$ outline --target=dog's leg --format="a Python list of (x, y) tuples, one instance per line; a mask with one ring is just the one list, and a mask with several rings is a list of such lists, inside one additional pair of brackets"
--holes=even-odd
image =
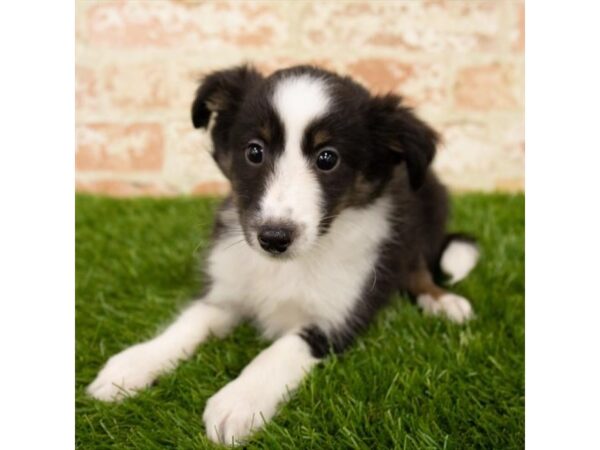
[(88, 386), (87, 391), (91, 396), (104, 401), (113, 401), (118, 400), (150, 385), (158, 376), (167, 372), (175, 367), (179, 361), (188, 358), (200, 343), (210, 335), (224, 336), (239, 320), (239, 316), (230, 310), (209, 303), (206, 298), (194, 302), (164, 331), (153, 339), (133, 346), (111, 357), (92, 383)]
[(242, 372), (239, 377), (225, 386), (208, 401), (203, 416), (207, 435), (211, 440), (231, 445), (245, 439), (252, 431), (261, 427), (275, 415), (278, 405), (290, 392), (296, 389), (306, 374), (320, 359), (314, 356), (307, 341), (295, 333), (280, 338), (256, 357)]
[(458, 295), (449, 292), (436, 285), (429, 271), (423, 262), (418, 269), (414, 271), (409, 275), (408, 286), (408, 291), (416, 297), (417, 303), (422, 310), (427, 314), (436, 315), (442, 315), (455, 322), (463, 323), (473, 317), (473, 312), (470, 302), (466, 299)]

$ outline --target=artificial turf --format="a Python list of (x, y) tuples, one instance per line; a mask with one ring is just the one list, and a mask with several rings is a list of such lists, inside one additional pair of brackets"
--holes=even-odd
[[(331, 358), (314, 370), (290, 401), (266, 428), (251, 439), (247, 448), (304, 448), (507, 449), (524, 447), (524, 197), (520, 195), (494, 195), (473, 194), (456, 197), (451, 229), (469, 232), (478, 237), (484, 254), (475, 272), (453, 289), (471, 300), (478, 317), (466, 326), (457, 326), (438, 318), (424, 317), (408, 299), (398, 297), (344, 355)], [(109, 356), (156, 333), (199, 291), (202, 281), (197, 269), (199, 256), (208, 245), (216, 200), (191, 198), (175, 199), (132, 199), (124, 200), (79, 196), (76, 200), (76, 446), (83, 449), (122, 448), (152, 449), (167, 448), (213, 448), (205, 436), (201, 416), (208, 398), (233, 378), (267, 344), (246, 324), (222, 341), (211, 339), (188, 361), (181, 364), (174, 372), (159, 379), (155, 386), (118, 404), (106, 404), (89, 398), (84, 391)]]

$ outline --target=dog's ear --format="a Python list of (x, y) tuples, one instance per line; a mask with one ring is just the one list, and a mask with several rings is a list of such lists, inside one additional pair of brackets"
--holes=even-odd
[(263, 78), (254, 68), (247, 66), (240, 66), (229, 69), (213, 72), (204, 78), (196, 92), (196, 96), (191, 109), (192, 121), (195, 128), (200, 128), (207, 127), (212, 113), (226, 113), (235, 114), (247, 92)]
[(439, 139), (438, 134), (430, 127), (416, 116), (410, 108), (403, 106), (401, 98), (392, 94), (371, 98), (368, 114), (369, 125), (375, 145), (391, 153), (391, 160), (397, 163), (406, 163), (411, 188), (415, 190), (419, 188), (424, 181), (428, 167), (433, 159)]

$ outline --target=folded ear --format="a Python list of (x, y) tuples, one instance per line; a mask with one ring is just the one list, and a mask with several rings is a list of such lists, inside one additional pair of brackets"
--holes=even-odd
[(416, 116), (411, 109), (401, 104), (401, 98), (392, 94), (372, 98), (369, 113), (369, 122), (375, 143), (379, 148), (383, 148), (392, 153), (392, 160), (398, 163), (406, 162), (410, 183), (412, 188), (416, 190), (422, 185), (429, 165), (433, 159), (439, 139), (438, 134), (430, 127)]
[(196, 91), (196, 96), (191, 108), (192, 121), (195, 128), (207, 127), (212, 113), (230, 113), (234, 114), (241, 103), (246, 93), (263, 78), (254, 68), (247, 66), (238, 66), (230, 69), (214, 72), (205, 77)]

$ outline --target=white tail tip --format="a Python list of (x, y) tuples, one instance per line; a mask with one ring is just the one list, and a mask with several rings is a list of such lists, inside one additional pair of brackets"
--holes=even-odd
[(440, 266), (443, 272), (451, 277), (449, 283), (453, 284), (464, 279), (472, 270), (476, 265), (478, 261), (480, 252), (478, 246), (473, 242), (456, 239), (451, 241), (443, 252), (440, 262)]

